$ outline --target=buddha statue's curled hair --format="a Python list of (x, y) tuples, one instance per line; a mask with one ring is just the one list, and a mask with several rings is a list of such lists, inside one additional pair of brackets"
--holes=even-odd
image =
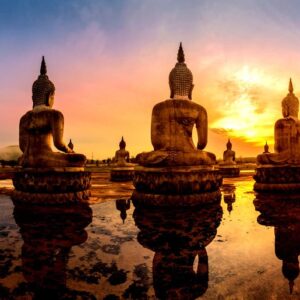
[(55, 90), (55, 87), (53, 83), (49, 80), (47, 75), (45, 74), (47, 73), (46, 64), (43, 56), (40, 70), (40, 74), (38, 78), (33, 84), (32, 89), (32, 93), (33, 107), (37, 106), (38, 105), (48, 105), (48, 100), (50, 95), (54, 94)]
[(171, 91), (171, 95), (170, 98), (174, 98), (175, 95), (184, 96), (188, 96), (189, 99), (192, 99), (191, 94), (191, 92), (193, 84), (193, 77), (192, 73), (187, 67), (185, 63), (184, 64), (185, 60), (184, 53), (182, 48), (182, 44), (180, 42), (180, 44), (177, 57), (177, 61), (178, 61), (175, 66), (171, 71), (169, 75), (169, 83)]

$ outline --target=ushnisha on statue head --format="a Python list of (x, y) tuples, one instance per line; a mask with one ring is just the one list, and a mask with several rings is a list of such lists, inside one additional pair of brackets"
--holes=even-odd
[(185, 63), (185, 58), (181, 42), (178, 51), (177, 58), (177, 62), (178, 61), (175, 66), (171, 71), (169, 75), (169, 84), (171, 92), (170, 97), (172, 99), (192, 99), (192, 91), (194, 86), (193, 83), (193, 77), (192, 73), (187, 67)]
[(55, 87), (54, 85), (49, 79), (47, 75), (47, 70), (45, 60), (43, 55), (40, 70), (40, 74), (37, 80), (33, 82), (32, 88), (32, 92), (33, 108), (40, 105), (44, 105), (47, 106), (52, 107), (54, 102)]

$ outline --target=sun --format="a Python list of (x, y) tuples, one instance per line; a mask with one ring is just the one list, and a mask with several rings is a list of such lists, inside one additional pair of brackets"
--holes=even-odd
[(235, 73), (236, 80), (242, 84), (247, 84), (251, 85), (256, 84), (261, 84), (264, 80), (263, 76), (262, 71), (256, 68), (251, 68), (247, 65), (244, 65), (242, 68)]
[[(210, 125), (213, 128), (221, 128), (230, 133), (230, 137), (234, 137), (239, 138), (257, 145), (263, 145), (265, 142), (267, 137), (270, 138), (273, 134), (274, 117), (271, 111), (261, 109), (261, 102), (262, 98), (260, 92), (270, 79), (266, 76), (264, 76), (264, 72), (258, 68), (252, 67), (245, 65), (240, 68), (235, 70), (231, 70), (230, 75), (226, 74), (225, 76), (229, 76), (232, 78), (228, 82), (228, 87), (224, 90), (228, 93), (223, 96), (225, 100), (221, 108), (222, 110), (222, 116)], [(268, 143), (272, 143), (271, 139)]]

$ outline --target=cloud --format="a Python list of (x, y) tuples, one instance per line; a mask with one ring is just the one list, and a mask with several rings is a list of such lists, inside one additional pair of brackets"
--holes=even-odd
[(230, 134), (231, 132), (232, 134), (232, 130), (223, 128), (209, 128), (211, 131), (217, 134), (224, 136), (229, 136)]

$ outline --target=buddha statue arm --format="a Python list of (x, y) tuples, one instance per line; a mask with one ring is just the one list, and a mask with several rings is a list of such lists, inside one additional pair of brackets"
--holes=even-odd
[(163, 127), (162, 123), (160, 119), (163, 118), (164, 121), (165, 115), (165, 114), (161, 112), (160, 113), (160, 108), (158, 103), (157, 105), (155, 105), (152, 111), (151, 126), (151, 140), (153, 147), (155, 151), (160, 149), (164, 147), (164, 143), (165, 137), (164, 133), (162, 129)]
[(23, 124), (25, 120), (25, 116), (23, 116), (20, 121), (19, 130), (19, 146), (22, 152), (24, 153), (27, 146), (28, 140), (28, 134), (26, 129), (24, 125)]
[(278, 120), (275, 124), (275, 135), (274, 133), (275, 144), (274, 146), (275, 152), (279, 153), (289, 149), (290, 147), (291, 131), (291, 127), (289, 123), (284, 119), (280, 119), (282, 120)]
[(208, 126), (207, 113), (205, 109), (201, 107), (198, 116), (196, 120), (196, 125), (198, 138), (197, 149), (202, 150), (204, 149), (207, 144), (207, 136)]
[(57, 112), (52, 119), (52, 127), (53, 141), (56, 148), (61, 151), (67, 153), (74, 153), (74, 151), (69, 148), (64, 142), (63, 139), (64, 123), (64, 119), (63, 114), (57, 111)]

